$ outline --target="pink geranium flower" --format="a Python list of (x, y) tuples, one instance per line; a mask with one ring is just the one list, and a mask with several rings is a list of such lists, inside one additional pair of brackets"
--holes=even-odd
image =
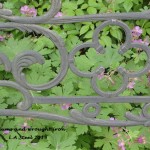
[(37, 12), (35, 8), (31, 8), (30, 7), (29, 12), (30, 15), (35, 17), (37, 14)]
[(144, 44), (148, 46), (149, 44), (145, 39), (144, 41), (141, 39), (134, 39), (133, 42), (135, 43), (139, 43)]
[(69, 106), (70, 108), (72, 104), (68, 103), (64, 104), (61, 106), (62, 111), (63, 110), (65, 110), (69, 109)]
[(111, 118), (110, 116), (110, 120), (113, 121), (116, 119), (112, 117)]
[(137, 142), (140, 144), (146, 144), (146, 137), (144, 136), (140, 136), (136, 139), (136, 143)]
[(132, 30), (132, 36), (138, 38), (140, 36), (142, 36), (140, 35), (144, 32), (143, 31), (139, 26), (135, 26)]
[(25, 5), (26, 6), (22, 6), (20, 10), (21, 13), (27, 15), (25, 16), (35, 17), (37, 14), (37, 10), (34, 8), (29, 8), (29, 6)]
[(63, 16), (62, 12), (59, 12), (53, 17), (57, 18), (58, 17), (62, 17)]
[(103, 72), (97, 76), (99, 80), (103, 79), (104, 77), (104, 72)]
[(135, 82), (136, 81), (130, 81), (127, 86), (127, 88), (132, 89), (134, 88)]
[(9, 130), (5, 130), (4, 132), (3, 130), (3, 134), (7, 134), (6, 135), (10, 133), (10, 131)]
[(25, 6), (22, 6), (20, 10), (22, 14), (27, 14), (29, 12), (29, 8), (26, 4)]
[(125, 142), (123, 141), (118, 141), (118, 145), (121, 150), (126, 150), (125, 147)]

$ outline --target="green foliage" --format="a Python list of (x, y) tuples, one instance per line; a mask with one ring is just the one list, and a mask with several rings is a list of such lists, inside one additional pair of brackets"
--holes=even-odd
[[(29, 126), (37, 128), (49, 127), (54, 128), (59, 128), (63, 127), (67, 131), (47, 131), (43, 132), (39, 131), (26, 132), (20, 131), (17, 132), (11, 131), (9, 135), (4, 135), (0, 130), (0, 144), (4, 144), (4, 148), (0, 149), (19, 150), (42, 150), (108, 150), (114, 150), (118, 149), (118, 139), (114, 137), (112, 129), (107, 127), (101, 127), (81, 125), (74, 125), (38, 119), (28, 120), (28, 121), (22, 118), (12, 117), (1, 117), (0, 122), (1, 127), (6, 128), (19, 128), (24, 122), (28, 122)], [(117, 69), (120, 66), (124, 67), (131, 72), (141, 70), (146, 64), (147, 57), (144, 51), (135, 49), (134, 48), (129, 50), (122, 56), (117, 53), (124, 40), (124, 32), (117, 26), (107, 26), (99, 35), (99, 41), (105, 48), (105, 54), (97, 54), (94, 48), (88, 48), (80, 50), (75, 57), (75, 61), (77, 68), (81, 71), (95, 71), (98, 67), (103, 66), (105, 69), (106, 78), (98, 81), (98, 86), (104, 91), (116, 91), (121, 85), (122, 81), (122, 77), (118, 74)], [(2, 34), (6, 37), (4, 42), (0, 42), (0, 52), (4, 53), (12, 60), (18, 54), (26, 50), (33, 50), (39, 52), (45, 59), (45, 64), (41, 65), (35, 64), (24, 70), (28, 82), (37, 85), (46, 83), (56, 77), (60, 70), (61, 59), (58, 50), (52, 41), (45, 36), (19, 32), (21, 31), (12, 31), (0, 32)], [(130, 12), (143, 11), (149, 9), (149, 0), (66, 0), (62, 0), (62, 7), (61, 11), (64, 16), (75, 16), (91, 14), (117, 12)], [(93, 30), (103, 22), (84, 22), (82, 23), (56, 25), (44, 25), (58, 34), (65, 42), (66, 47), (69, 52), (78, 45), (79, 45), (85, 42), (92, 42)], [(35, 92), (34, 90), (30, 92), (35, 96), (71, 96), (75, 95), (84, 96), (92, 96), (97, 95), (90, 86), (90, 80), (87, 78), (83, 78), (76, 76), (69, 69), (67, 75), (59, 85), (48, 90)], [(125, 119), (124, 115), (128, 110), (138, 115), (142, 105), (140, 104), (101, 104), (102, 110), (98, 117), (104, 119), (109, 120), (111, 116), (121, 120)], [(131, 145), (127, 141), (125, 146), (127, 150), (150, 150), (150, 138), (148, 128), (142, 127), (133, 127), (128, 129)], [(20, 6), (28, 5), (37, 9), (39, 16), (45, 14), (50, 7), (49, 0), (36, 0), (32, 1), (26, 0), (6, 0), (8, 1), (0, 0), (4, 4), (4, 8), (13, 10), (13, 14), (17, 15), (21, 15), (20, 10)], [(3, 109), (10, 108), (15, 109), (17, 103), (23, 100), (23, 97), (21, 93), (11, 88), (0, 87), (0, 108)], [(144, 96), (150, 95), (150, 88), (148, 85), (147, 74), (137, 79), (134, 89), (128, 89), (121, 94), (123, 96), (143, 95)], [(34, 104), (31, 109), (35, 110), (68, 116), (69, 110), (61, 110), (61, 105), (40, 105)], [(141, 38), (143, 39), (150, 35), (150, 23), (146, 20), (139, 20), (137, 21), (125, 21), (131, 29), (135, 26), (140, 26), (143, 30)], [(1, 65), (0, 72), (0, 79), (13, 81), (14, 80), (11, 74), (5, 72), (3, 67)], [(10, 134), (12, 137), (22, 135), (31, 136), (35, 137), (32, 139), (24, 140), (17, 139), (13, 140), (8, 139)], [(139, 144), (134, 141), (141, 135), (144, 135), (147, 140), (147, 144)], [(82, 110), (84, 104), (73, 104), (71, 108)], [(45, 138), (39, 140), (35, 139), (36, 136), (44, 136)], [(125, 135), (125, 129), (120, 133)], [(21, 142), (25, 142), (27, 144), (21, 144)], [(31, 143), (38, 143), (35, 145)]]
[(17, 54), (18, 54), (24, 51), (31, 50), (33, 49), (33, 43), (32, 45), (31, 40), (30, 38), (26, 38), (19, 40), (13, 38), (9, 38), (8, 41), (1, 46), (0, 51), (7, 55), (11, 61)]

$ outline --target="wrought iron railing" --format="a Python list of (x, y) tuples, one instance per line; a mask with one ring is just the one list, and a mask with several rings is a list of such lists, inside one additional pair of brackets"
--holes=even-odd
[[(132, 42), (131, 31), (129, 27), (123, 22), (120, 20), (129, 20), (150, 19), (150, 10), (142, 12), (119, 13), (115, 13), (99, 14), (69, 17), (53, 18), (61, 8), (61, 4), (60, 0), (52, 0), (51, 8), (45, 15), (36, 17), (25, 17), (13, 16), (10, 10), (0, 9), (0, 17), (9, 21), (5, 23), (0, 23), (1, 30), (10, 29), (16, 29), (27, 32), (33, 32), (44, 35), (52, 40), (58, 49), (61, 57), (61, 68), (59, 74), (53, 80), (48, 83), (40, 85), (32, 85), (28, 83), (25, 78), (25, 74), (22, 72), (24, 68), (36, 63), (43, 64), (45, 59), (38, 53), (34, 51), (26, 51), (16, 56), (12, 62), (8, 59), (6, 55), (0, 53), (0, 63), (4, 65), (6, 71), (11, 72), (16, 82), (4, 80), (0, 81), (0, 86), (11, 87), (18, 90), (22, 93), (24, 97), (24, 101), (20, 102), (17, 106), (18, 110), (10, 109), (0, 110), (0, 116), (14, 116), (33, 117), (45, 119), (65, 122), (79, 124), (97, 125), (106, 126), (132, 126), (139, 125), (150, 126), (150, 114), (148, 114), (148, 110), (150, 106), (150, 96), (118, 96), (124, 91), (125, 91), (129, 81), (129, 78), (133, 78), (138, 77), (147, 73), (150, 69), (150, 49), (147, 45)], [(123, 79), (122, 85), (117, 91), (111, 92), (105, 92), (98, 88), (96, 81), (97, 75), (103, 72), (104, 68), (102, 66), (93, 72), (82, 72), (77, 69), (75, 65), (74, 60), (75, 55), (80, 49), (85, 48), (94, 48), (97, 52), (101, 53), (105, 53), (105, 48), (100, 44), (98, 39), (99, 33), (102, 29), (109, 25), (116, 25), (122, 28), (126, 35), (126, 39), (124, 44), (120, 47), (119, 54), (121, 55), (128, 51), (128, 49), (133, 48), (139, 48), (143, 50), (147, 55), (147, 63), (144, 69), (140, 71), (132, 73), (125, 69), (121, 67), (118, 68), (118, 72), (122, 75)], [(79, 22), (101, 21), (105, 21), (98, 26), (95, 30), (93, 35), (92, 42), (84, 43), (80, 45), (75, 48), (69, 53), (67, 51), (64, 43), (61, 37), (52, 31), (43, 27), (42, 27), (37, 24), (63, 24)], [(94, 90), (99, 96), (77, 96), (67, 97), (63, 96), (51, 97), (33, 97), (30, 92), (30, 90), (39, 91), (49, 89), (59, 84), (63, 79), (67, 73), (69, 67), (73, 73), (81, 77), (90, 78), (91, 80), (91, 86)], [(100, 119), (96, 118), (100, 111), (100, 107), (99, 103), (146, 103), (142, 109), (140, 115), (135, 115), (130, 112), (126, 112), (126, 120), (115, 120), (113, 121)], [(52, 104), (75, 103), (83, 103), (85, 104), (82, 110), (82, 112), (75, 109), (70, 110), (70, 116), (67, 117), (49, 113), (43, 112), (33, 111), (29, 111), (33, 103), (40, 104)], [(96, 111), (92, 112), (88, 111), (90, 107), (94, 107)]]

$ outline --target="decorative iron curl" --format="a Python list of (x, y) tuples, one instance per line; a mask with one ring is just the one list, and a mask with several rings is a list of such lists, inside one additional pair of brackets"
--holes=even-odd
[[(18, 29), (22, 31), (23, 32), (25, 31), (30, 32), (34, 32), (38, 34), (42, 34), (51, 39), (54, 43), (58, 49), (60, 54), (61, 60), (60, 71), (56, 78), (55, 78), (51, 81), (48, 83), (40, 85), (34, 85), (28, 84), (24, 78), (24, 76), (21, 72), (26, 65), (27, 68), (27, 66), (37, 62), (37, 61), (41, 63), (39, 64), (43, 64), (44, 62), (43, 58), (41, 58), (40, 54), (37, 54), (37, 52), (31, 51), (26, 52), (16, 57), (13, 62), (12, 67), (12, 72), (14, 76), (15, 79), (18, 83), (19, 84), (28, 89), (33, 90), (39, 91), (51, 88), (55, 86), (60, 83), (65, 76), (67, 72), (68, 68), (68, 56), (66, 48), (65, 48), (63, 40), (56, 34), (54, 32), (44, 28), (37, 25), (29, 25), (14, 23), (0, 23), (0, 29)], [(32, 63), (27, 61), (31, 60), (32, 58), (34, 61)], [(22, 63), (23, 61), (24, 63)], [(23, 66), (21, 65), (23, 64)]]
[(81, 22), (98, 21), (108, 20), (109, 19), (126, 20), (133, 20), (146, 19), (150, 19), (150, 10), (148, 10), (141, 12), (137, 12), (119, 13), (106, 13), (90, 15), (78, 16), (68, 16), (70, 17), (65, 16), (60, 18), (54, 18), (54, 16), (58, 13), (61, 8), (61, 0), (51, 0), (51, 7), (48, 12), (44, 15), (43, 16), (31, 17), (27, 17), (13, 16), (11, 10), (3, 9), (4, 8), (0, 7), (0, 17), (8, 20), (12, 22), (20, 23), (24, 24), (41, 24), (45, 23), (56, 24), (70, 23)]
[(1, 9), (0, 10), (0, 17), (8, 20), (12, 22), (22, 23), (29, 24), (35, 24), (42, 23), (46, 22), (55, 16), (59, 11), (61, 7), (61, 0), (51, 0), (51, 7), (47, 13), (42, 16), (32, 17), (26, 17), (12, 16), (12, 12), (11, 10)]
[[(21, 110), (27, 110), (31, 107), (33, 102), (33, 98), (32, 95), (27, 91), (29, 90), (27, 90), (18, 84), (12, 81), (0, 80), (0, 86), (5, 87), (9, 87), (19, 90), (23, 95), (25, 99), (25, 101), (21, 102), (20, 101), (17, 105), (17, 108)], [(11, 63), (5, 54), (1, 53), (0, 54), (0, 64), (3, 64), (5, 68), (5, 71), (10, 72), (12, 67), (11, 64)]]
[(140, 123), (142, 122), (144, 126), (150, 126), (150, 113), (149, 115), (148, 110), (150, 110), (150, 103), (148, 103), (144, 105), (142, 109), (142, 113), (141, 111), (140, 115), (134, 115), (133, 113), (129, 112), (126, 113), (126, 118), (131, 121), (136, 121)]
[[(43, 119), (51, 120), (56, 121), (60, 121), (65, 123), (69, 123), (85, 125), (101, 126), (118, 127), (129, 126), (133, 126), (144, 125), (144, 123), (143, 121), (131, 120), (127, 121), (111, 120), (107, 120), (99, 119), (95, 118), (93, 114), (92, 113), (92, 117), (91, 114), (87, 116), (86, 114), (86, 116), (81, 112), (75, 109), (72, 109), (70, 112), (70, 116), (64, 116), (50, 113), (46, 112), (28, 111), (13, 110), (11, 109), (1, 110), (0, 108), (0, 116), (6, 116), (29, 117)], [(99, 110), (96, 105), (97, 105), (98, 104), (94, 104), (94, 106), (96, 106), (96, 112), (100, 111)], [(85, 104), (85, 107), (89, 107), (91, 104), (87, 106)], [(146, 125), (149, 126), (150, 126), (150, 124)], [(96, 114), (95, 112), (96, 116), (98, 113)], [(93, 106), (93, 104), (91, 105)]]
[[(72, 109), (70, 112), (70, 114), (72, 118), (80, 123), (91, 125), (97, 126), (99, 126), (97, 125), (102, 126), (119, 127), (126, 126), (130, 126), (143, 125), (143, 122), (139, 122), (136, 120), (123, 121), (115, 120), (107, 120), (95, 118), (99, 115), (100, 111), (100, 107), (99, 104), (93, 103), (87, 103), (89, 104), (85, 104), (85, 106), (83, 108), (82, 112), (79, 111), (75, 109)], [(88, 112), (88, 110), (90, 107), (94, 107), (95, 109), (95, 111), (93, 112)]]
[(0, 86), (5, 87), (11, 87), (15, 89), (16, 89), (22, 93), (25, 99), (25, 101), (20, 102), (17, 104), (17, 108), (21, 110), (28, 110), (32, 105), (33, 101), (33, 97), (32, 96), (29, 92), (29, 91), (24, 88), (18, 84), (12, 81), (1, 80), (0, 82)]
[[(94, 118), (98, 116), (100, 112), (100, 108), (99, 104), (93, 103), (87, 103), (89, 104), (85, 104), (85, 106), (84, 106), (82, 111), (83, 115), (89, 118)], [(93, 112), (89, 112), (90, 107), (94, 108), (95, 110)]]
[[(150, 71), (150, 48), (147, 46), (143, 44), (136, 43), (132, 43), (132, 38), (131, 31), (127, 25), (121, 21), (113, 19), (106, 21), (100, 25), (96, 28), (93, 35), (92, 42), (84, 43), (78, 46), (70, 52), (69, 57), (69, 63), (71, 71), (77, 75), (83, 77), (91, 78), (91, 85), (95, 92), (101, 96), (110, 98), (115, 97), (122, 93), (122, 92), (126, 90), (129, 80), (129, 78), (133, 78), (138, 77), (148, 72), (149, 69)], [(131, 48), (139, 48), (143, 50), (146, 54), (148, 58), (147, 59), (146, 65), (143, 70), (137, 71), (139, 72), (134, 72), (130, 73), (129, 71), (122, 67), (118, 67), (118, 71), (121, 75), (123, 77), (123, 81), (121, 87), (117, 90), (113, 92), (105, 92), (98, 88), (97, 83), (96, 84), (98, 74), (102, 73), (104, 70), (103, 66), (101, 66), (96, 70), (92, 72), (83, 72), (77, 69), (75, 65), (75, 56), (78, 51), (84, 48), (93, 48), (99, 53), (103, 54), (105, 53), (105, 49), (99, 42), (99, 34), (103, 29), (105, 27), (109, 25), (115, 25), (121, 27), (124, 31), (126, 36), (125, 43), (121, 46), (119, 51), (118, 52), (121, 56)]]

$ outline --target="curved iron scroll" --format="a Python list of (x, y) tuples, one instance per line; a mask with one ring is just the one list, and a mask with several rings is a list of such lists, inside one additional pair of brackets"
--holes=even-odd
[[(0, 30), (11, 29), (17, 29), (22, 31), (31, 32), (35, 32), (39, 34), (42, 34), (51, 39), (58, 49), (61, 57), (61, 68), (59, 74), (53, 80), (48, 83), (40, 85), (32, 85), (28, 83), (25, 78), (25, 74), (21, 71), (29, 66), (36, 63), (43, 64), (45, 59), (38, 53), (34, 51), (26, 51), (16, 56), (12, 62), (7, 58), (4, 54), (0, 53), (0, 64), (4, 65), (5, 70), (12, 73), (16, 82), (0, 80), (0, 86), (12, 87), (18, 90), (24, 95), (25, 101), (21, 102), (17, 105), (18, 110), (6, 109), (4, 110), (0, 109), (0, 116), (13, 116), (34, 117), (44, 119), (66, 122), (80, 124), (96, 125), (107, 126), (132, 126), (139, 125), (150, 126), (150, 114), (148, 114), (148, 110), (150, 106), (150, 96), (139, 96), (129, 97), (131, 96), (123, 97), (119, 96), (126, 88), (130, 78), (138, 77), (142, 75), (147, 73), (150, 69), (150, 48), (143, 44), (132, 43), (131, 34), (130, 28), (123, 22), (120, 20), (131, 20), (146, 19), (150, 19), (150, 10), (142, 12), (122, 13), (101, 14), (80, 16), (69, 17), (53, 18), (57, 13), (61, 7), (61, 0), (52, 0), (50, 9), (45, 15), (36, 17), (25, 17), (13, 16), (11, 10), (0, 9), (0, 18), (10, 21), (6, 23), (0, 23)], [(74, 58), (76, 54), (80, 49), (87, 48), (93, 48), (99, 53), (105, 53), (105, 48), (99, 43), (98, 38), (99, 34), (102, 29), (109, 25), (116, 25), (121, 27), (124, 31), (126, 35), (126, 39), (124, 44), (120, 47), (119, 54), (122, 55), (126, 52), (131, 48), (139, 48), (143, 50), (147, 55), (147, 62), (144, 69), (137, 72), (130, 73), (127, 69), (120, 67), (119, 66), (118, 71), (123, 78), (123, 82), (121, 87), (117, 90), (113, 92), (104, 92), (98, 88), (96, 81), (97, 75), (104, 71), (103, 65), (92, 72), (83, 72), (77, 69), (74, 62)], [(103, 20), (104, 22), (95, 29), (93, 36), (92, 42), (84, 43), (76, 47), (68, 54), (64, 43), (60, 36), (48, 29), (42, 27), (36, 24), (42, 24), (46, 23), (57, 24), (70, 23), (90, 21), (98, 21)], [(91, 86), (93, 89), (99, 96), (92, 96), (58, 97), (34, 97), (30, 94), (30, 90), (39, 91), (49, 89), (59, 84), (63, 79), (67, 73), (69, 67), (72, 72), (79, 76), (89, 78), (91, 79)], [(125, 116), (127, 120), (122, 121), (116, 120), (113, 121), (100, 119), (95, 118), (99, 115), (101, 109), (99, 103), (146, 103), (142, 109), (141, 114), (137, 116), (128, 111)], [(33, 103), (46, 104), (52, 104), (75, 103), (83, 103), (85, 104), (82, 111), (76, 110), (74, 109), (70, 110), (70, 115), (69, 117), (52, 114), (43, 112), (33, 111), (26, 111), (31, 107)], [(90, 112), (88, 111), (90, 107), (96, 108), (94, 112)]]

